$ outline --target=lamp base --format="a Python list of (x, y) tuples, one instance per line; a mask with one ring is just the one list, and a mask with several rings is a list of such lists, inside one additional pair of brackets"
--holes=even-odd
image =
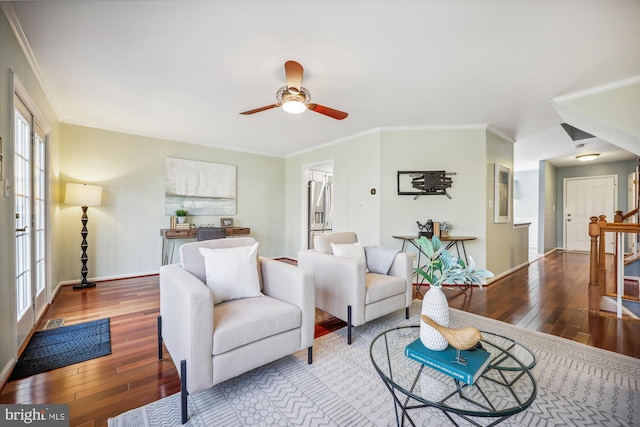
[(91, 288), (96, 286), (96, 282), (87, 282), (85, 283), (81, 283), (75, 284), (73, 285), (73, 289), (84, 289)]

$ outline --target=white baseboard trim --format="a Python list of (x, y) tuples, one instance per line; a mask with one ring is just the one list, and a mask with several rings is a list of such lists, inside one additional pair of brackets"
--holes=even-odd
[[(125, 279), (136, 277), (155, 275), (159, 274), (158, 270), (153, 271), (141, 272), (109, 276), (105, 276), (88, 278), (87, 280), (93, 282), (97, 282), (114, 280)], [(61, 286), (65, 286), (77, 284), (81, 282), (80, 280), (68, 280), (66, 281), (60, 281), (58, 284), (58, 288)]]
[(0, 375), (0, 389), (4, 388), (4, 387), (8, 381), (10, 373), (17, 362), (15, 358), (13, 356), (8, 362), (3, 369), (1, 374)]
[(561, 248), (556, 247), (545, 253), (544, 254), (543, 256), (545, 257), (559, 250)]
[(515, 267), (495, 276), (494, 277), (487, 280), (487, 285), (489, 285), (496, 281), (513, 273), (517, 271), (530, 265), (529, 261), (526, 262), (521, 264)]

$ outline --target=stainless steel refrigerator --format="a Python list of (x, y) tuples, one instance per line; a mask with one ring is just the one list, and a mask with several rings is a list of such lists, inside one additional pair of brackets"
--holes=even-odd
[(318, 234), (332, 232), (333, 199), (333, 183), (328, 181), (322, 182), (323, 181), (309, 180), (308, 185), (308, 248), (312, 250), (314, 237)]

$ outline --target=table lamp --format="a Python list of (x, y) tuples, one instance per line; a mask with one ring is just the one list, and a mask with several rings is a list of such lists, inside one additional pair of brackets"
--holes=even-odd
[(89, 206), (100, 206), (101, 202), (102, 186), (73, 183), (67, 183), (65, 190), (65, 204), (81, 205), (83, 213), (81, 218), (82, 226), (81, 234), (83, 239), (81, 245), (82, 253), (81, 257), (82, 267), (81, 272), (82, 278), (81, 283), (73, 285), (73, 289), (84, 289), (96, 286), (96, 282), (87, 282), (87, 271), (88, 273), (87, 262), (88, 258), (87, 253), (88, 244), (86, 239), (88, 232), (86, 225), (88, 221), (87, 210)]

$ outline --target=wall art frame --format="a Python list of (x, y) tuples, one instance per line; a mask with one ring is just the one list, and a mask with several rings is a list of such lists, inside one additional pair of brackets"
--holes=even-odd
[(165, 161), (165, 215), (173, 215), (177, 209), (186, 209), (190, 215), (236, 215), (236, 199), (237, 189), (236, 166), (223, 164), (167, 157)]
[(512, 192), (511, 173), (510, 168), (496, 163), (494, 166), (494, 198), (493, 202), (494, 206), (494, 223), (508, 223), (511, 219), (511, 204)]

